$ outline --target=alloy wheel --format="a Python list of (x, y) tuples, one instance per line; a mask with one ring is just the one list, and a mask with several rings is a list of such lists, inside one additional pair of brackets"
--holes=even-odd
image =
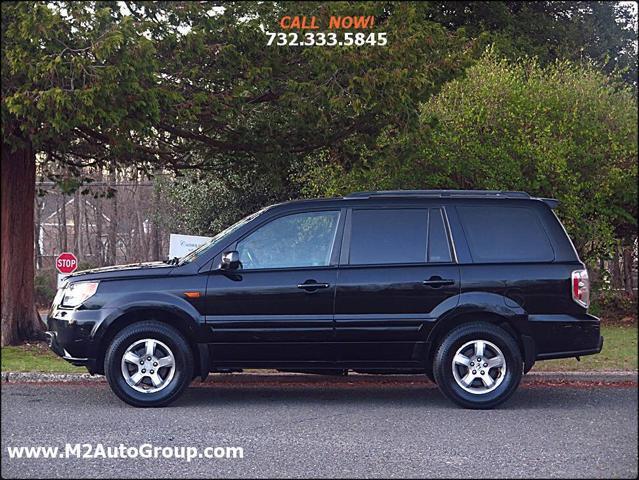
[(494, 390), (502, 383), (506, 374), (506, 362), (502, 351), (492, 342), (477, 339), (466, 343), (457, 350), (452, 362), (452, 371), (457, 385), (467, 392), (478, 395), (485, 394)]
[(127, 384), (136, 391), (144, 393), (155, 393), (167, 387), (171, 382), (175, 373), (175, 358), (170, 348), (162, 342), (154, 339), (143, 339), (135, 342), (126, 349), (121, 361), (121, 368), (123, 376)]

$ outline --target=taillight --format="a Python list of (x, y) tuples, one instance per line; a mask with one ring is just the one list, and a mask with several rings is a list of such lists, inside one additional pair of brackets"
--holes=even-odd
[(588, 309), (589, 303), (590, 291), (589, 280), (587, 270), (584, 269), (573, 271), (571, 276), (572, 292), (572, 297), (575, 302)]

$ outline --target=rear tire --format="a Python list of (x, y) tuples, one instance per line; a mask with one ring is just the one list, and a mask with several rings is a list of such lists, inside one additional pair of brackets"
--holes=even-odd
[(441, 343), (434, 358), (434, 374), (437, 385), (445, 396), (462, 407), (473, 409), (488, 409), (493, 408), (507, 400), (518, 387), (523, 373), (523, 363), (521, 353), (517, 343), (511, 335), (500, 327), (484, 322), (475, 322), (460, 325), (447, 334)]
[(128, 404), (138, 407), (162, 407), (174, 401), (182, 394), (193, 378), (193, 354), (187, 341), (179, 331), (170, 325), (155, 321), (143, 321), (126, 327), (115, 336), (108, 348), (105, 357), (104, 371), (110, 387), (117, 396)]

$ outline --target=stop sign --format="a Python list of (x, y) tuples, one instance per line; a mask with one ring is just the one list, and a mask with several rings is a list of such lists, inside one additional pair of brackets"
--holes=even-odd
[(56, 267), (59, 272), (65, 274), (69, 274), (74, 272), (77, 268), (77, 264), (78, 264), (76, 256), (72, 253), (68, 252), (62, 252), (56, 259)]

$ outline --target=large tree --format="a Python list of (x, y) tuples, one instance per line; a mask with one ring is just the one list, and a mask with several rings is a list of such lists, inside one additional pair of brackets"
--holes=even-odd
[(637, 7), (629, 2), (591, 1), (447, 1), (443, 2), (425, 2), (424, 9), (427, 18), (442, 25), (448, 29), (479, 40), (476, 45), (481, 49), (491, 43), (500, 54), (512, 60), (534, 56), (544, 65), (559, 59), (577, 61), (588, 60), (593, 62), (606, 73), (620, 72), (627, 83), (637, 85)]
[[(41, 329), (33, 303), (33, 209), (36, 155), (45, 156), (47, 161), (65, 165), (71, 177), (79, 172), (78, 167), (85, 164), (106, 165), (114, 158), (124, 158), (134, 162), (141, 158), (132, 147), (136, 142), (136, 136), (148, 134), (151, 123), (159, 110), (153, 74), (155, 61), (153, 45), (135, 30), (132, 20), (114, 21), (109, 9), (96, 5), (76, 3), (54, 7), (43, 3), (21, 2), (17, 3), (2, 2), (2, 231), (2, 345), (11, 344), (34, 335)], [(101, 139), (106, 137), (118, 140), (107, 145)]]
[(85, 167), (103, 170), (132, 165), (149, 174), (163, 168), (207, 169), (225, 173), (234, 168), (273, 171), (286, 167), (291, 157), (352, 141), (367, 145), (389, 124), (403, 128), (418, 122), (418, 103), (458, 70), (465, 51), (444, 28), (425, 19), (415, 5), (374, 2), (356, 6), (358, 15), (375, 15), (377, 29), (388, 33), (389, 43), (387, 47), (267, 47), (265, 31), (278, 31), (278, 20), (283, 14), (316, 15), (326, 25), (329, 14), (354, 14), (352, 3), (250, 2), (209, 3), (205, 2), (20, 2), (2, 3), (2, 345), (14, 343), (38, 329), (33, 310), (33, 188), (36, 156), (51, 167), (51, 176), (69, 190), (80, 185)]

